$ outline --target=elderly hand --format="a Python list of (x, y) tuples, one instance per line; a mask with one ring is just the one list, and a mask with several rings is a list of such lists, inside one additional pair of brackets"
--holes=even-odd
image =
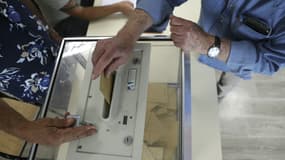
[(20, 129), (19, 133), (19, 137), (23, 138), (29, 142), (41, 144), (46, 145), (53, 145), (51, 146), (59, 145), (66, 142), (78, 139), (85, 137), (90, 136), (96, 133), (96, 130), (94, 126), (88, 126), (72, 127), (74, 123), (74, 119), (65, 119), (53, 118), (55, 119), (49, 118), (45, 118), (38, 120), (34, 121), (30, 121), (22, 123)]
[(193, 51), (202, 53), (206, 54), (209, 48), (214, 41), (214, 37), (203, 31), (202, 28), (195, 23), (191, 21), (180, 18), (175, 16), (171, 16), (170, 19), (170, 25), (171, 37), (175, 45), (176, 46), (183, 49), (185, 51)]
[(115, 36), (115, 37), (108, 39), (102, 40), (97, 43), (95, 50), (93, 53), (92, 59), (93, 65), (93, 74), (92, 78), (95, 79), (101, 74), (104, 73), (107, 77), (121, 65), (127, 62), (131, 54), (134, 47), (134, 42), (129, 40), (128, 41), (121, 38), (122, 37)]

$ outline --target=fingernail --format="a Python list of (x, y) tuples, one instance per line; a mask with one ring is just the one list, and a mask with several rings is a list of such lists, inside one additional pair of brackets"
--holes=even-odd
[(87, 126), (87, 130), (96, 130), (95, 126)]

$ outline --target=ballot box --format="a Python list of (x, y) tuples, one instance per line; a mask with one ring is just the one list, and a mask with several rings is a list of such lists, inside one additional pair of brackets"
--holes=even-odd
[(89, 37), (65, 38), (62, 42), (56, 63), (55, 68), (47, 98), (39, 117), (63, 117), (66, 111), (77, 118), (76, 126), (80, 125), (93, 124), (97, 129), (97, 134), (92, 136), (80, 139), (54, 147), (50, 147), (34, 144), (29, 148), (28, 155), (29, 159), (74, 160), (187, 160), (191, 160), (191, 109), (190, 64), (189, 54), (182, 51), (174, 46), (169, 37), (142, 37), (137, 43), (127, 63), (119, 67), (111, 76), (107, 77), (103, 75), (94, 80), (92, 78), (92, 72), (93, 66), (92, 55), (98, 41), (107, 37)]

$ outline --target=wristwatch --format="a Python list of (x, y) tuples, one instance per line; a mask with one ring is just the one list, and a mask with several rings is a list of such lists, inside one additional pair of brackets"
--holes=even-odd
[(212, 58), (213, 58), (217, 57), (220, 53), (221, 51), (220, 46), (221, 48), (221, 39), (217, 36), (215, 36), (215, 40), (214, 44), (213, 44), (209, 47), (207, 55)]

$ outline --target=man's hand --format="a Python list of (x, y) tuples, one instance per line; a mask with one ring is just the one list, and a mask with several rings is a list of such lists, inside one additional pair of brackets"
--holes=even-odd
[(119, 7), (121, 12), (125, 15), (129, 17), (134, 11), (134, 4), (132, 2), (128, 1), (121, 1), (123, 2), (118, 2), (117, 4)]
[(74, 119), (63, 119), (53, 118), (55, 119), (49, 118), (44, 118), (46, 119), (42, 119), (30, 122), (30, 121), (22, 123), (18, 129), (20, 129), (18, 134), (16, 135), (28, 141), (29, 142), (41, 144), (46, 145), (50, 145), (54, 146), (59, 145), (66, 142), (71, 141), (85, 137), (90, 136), (96, 133), (96, 130), (94, 126), (88, 126), (72, 127), (75, 121)]
[(195, 23), (191, 21), (180, 18), (171, 15), (170, 19), (170, 23), (171, 37), (175, 45), (176, 46), (186, 51), (194, 51), (206, 54), (208, 49), (210, 46), (214, 41), (214, 37), (203, 31), (202, 28)]
[(92, 57), (93, 67), (93, 74), (92, 78), (95, 79), (104, 72), (108, 76), (114, 71), (121, 65), (127, 62), (133, 50), (134, 46), (136, 42), (144, 31), (152, 25), (152, 18), (144, 11), (140, 9), (136, 9), (133, 14), (129, 17), (128, 21), (123, 28), (119, 31), (115, 37), (108, 39), (99, 41), (96, 46), (95, 50)]
[[(191, 21), (180, 18), (171, 15), (170, 19), (170, 23), (171, 37), (175, 45), (176, 46), (183, 49), (185, 51), (191, 51), (189, 50), (203, 54), (207, 54), (208, 50), (213, 44), (215, 40), (214, 36), (211, 35), (203, 31), (203, 29), (195, 23)], [(217, 57), (220, 61), (226, 62), (229, 56), (230, 52), (231, 41), (227, 39), (221, 38), (221, 51), (218, 57)]]
[(98, 41), (94, 52), (92, 57), (93, 67), (93, 74), (92, 78), (95, 79), (101, 74), (104, 73), (107, 77), (121, 65), (127, 62), (130, 55), (131, 54), (134, 47), (134, 42), (130, 41), (132, 40), (126, 41), (116, 36), (114, 37), (109, 39)]

